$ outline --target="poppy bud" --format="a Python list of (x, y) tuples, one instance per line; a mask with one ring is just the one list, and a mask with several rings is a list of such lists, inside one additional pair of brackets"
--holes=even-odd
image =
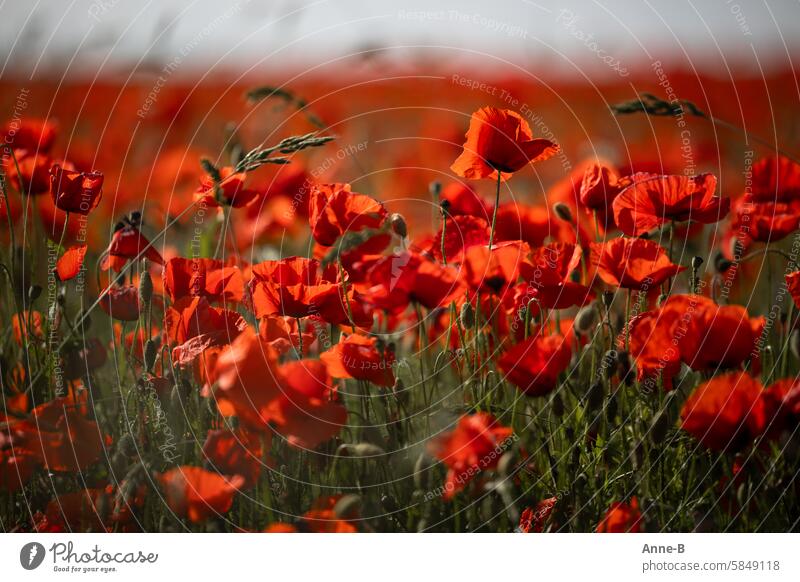
[(406, 222), (404, 218), (401, 214), (397, 213), (393, 213), (390, 218), (390, 224), (393, 231), (396, 235), (404, 239), (407, 237), (407, 226)]
[(440, 208), (442, 212), (442, 215), (445, 216), (448, 214), (451, 207), (451, 202), (447, 199), (443, 199), (440, 203)]
[(581, 335), (587, 334), (595, 324), (597, 315), (595, 309), (590, 305), (580, 309), (575, 317), (573, 326), (576, 332)]
[(469, 302), (465, 302), (462, 306), (460, 313), (460, 321), (462, 325), (465, 329), (470, 329), (474, 326), (475, 322), (475, 314), (473, 306)]
[(385, 451), (380, 447), (368, 442), (363, 442), (359, 443), (342, 445), (343, 449), (350, 455), (356, 457), (372, 457), (385, 455)]
[(148, 270), (144, 270), (140, 276), (139, 287), (139, 297), (143, 305), (149, 305), (151, 301), (153, 293), (153, 282)]
[(791, 334), (789, 342), (790, 349), (795, 358), (800, 358), (800, 330), (795, 329)]
[(604, 388), (602, 382), (596, 381), (589, 388), (586, 395), (586, 404), (587, 410), (593, 411), (599, 409), (602, 405), (604, 398)]
[(573, 217), (572, 212), (568, 205), (562, 202), (558, 202), (553, 205), (553, 210), (556, 215), (561, 219), (566, 222), (571, 223), (573, 222)]
[(429, 191), (434, 200), (438, 199), (442, 190), (442, 186), (440, 182), (436, 181), (432, 181), (429, 185)]
[(703, 258), (699, 256), (694, 256), (691, 262), (691, 266), (693, 271), (697, 271), (704, 261)]
[(154, 339), (150, 339), (145, 343), (144, 354), (144, 365), (147, 372), (152, 372), (155, 364), (158, 353), (158, 345)]
[(42, 291), (42, 287), (38, 285), (33, 285), (29, 287), (28, 294), (28, 298), (31, 303), (35, 301), (40, 296)]

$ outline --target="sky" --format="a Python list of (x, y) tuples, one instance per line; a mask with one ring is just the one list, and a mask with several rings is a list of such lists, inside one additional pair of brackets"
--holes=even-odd
[(483, 0), (435, 1), (409, 0), (228, 0), (4, 0), (0, 5), (0, 74), (37, 77), (69, 74), (69, 78), (120, 75), (172, 65), (182, 74), (195, 75), (208, 71), (242, 72), (273, 67), (319, 67), (334, 63), (357, 63), (373, 59), (401, 67), (442, 62), (474, 63), (490, 70), (506, 67), (542, 70), (567, 77), (619, 75), (649, 66), (656, 61), (713, 74), (728, 67), (754, 74), (766, 69), (792, 67), (800, 44), (800, 5), (797, 0), (580, 0)]

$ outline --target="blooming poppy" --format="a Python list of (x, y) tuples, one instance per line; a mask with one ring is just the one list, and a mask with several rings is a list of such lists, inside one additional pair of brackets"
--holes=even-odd
[(126, 285), (122, 286), (113, 286), (107, 289), (100, 299), (99, 303), (101, 308), (112, 318), (122, 321), (135, 321), (139, 319), (140, 313), (140, 305), (138, 289), (135, 285)]
[(185, 517), (194, 523), (199, 523), (211, 517), (223, 514), (229, 511), (233, 503), (234, 496), (244, 483), (243, 477), (239, 476), (227, 478), (199, 467), (185, 466), (179, 466), (158, 475), (158, 480), (164, 493), (167, 503), (172, 511), (181, 518)]
[(332, 246), (340, 236), (346, 232), (357, 232), (367, 228), (379, 228), (383, 223), (387, 214), (383, 204), (366, 195), (352, 192), (349, 184), (338, 183), (314, 185), (311, 190), (309, 204), (309, 221), (315, 241), (324, 246)]
[(615, 222), (623, 233), (630, 236), (638, 236), (667, 223), (691, 221), (707, 224), (719, 221), (728, 214), (730, 207), (730, 199), (715, 196), (717, 180), (713, 174), (702, 174), (694, 177), (675, 175), (644, 175), (634, 176), (633, 184), (623, 190), (614, 200), (612, 204)]
[(31, 337), (38, 339), (44, 339), (44, 333), (43, 329), (44, 321), (44, 317), (41, 312), (34, 310), (24, 310), (20, 312), (13, 314), (11, 318), (14, 337), (17, 344), (23, 347), (25, 339), (30, 341)]
[(460, 418), (454, 429), (431, 440), (428, 447), (431, 454), (445, 463), (448, 469), (443, 489), (443, 499), (450, 500), (467, 485), (478, 472), (492, 469), (496, 467), (504, 450), (509, 447), (513, 429), (501, 425), (490, 413), (476, 413), (469, 415), (465, 415)]
[(535, 335), (513, 346), (504, 352), (497, 362), (498, 367), (505, 375), (505, 379), (530, 396), (542, 396), (552, 391), (556, 386), (559, 375), (568, 367), (571, 357), (571, 348), (568, 339), (560, 335), (551, 335), (547, 336)]
[(53, 161), (50, 157), (43, 153), (37, 153), (21, 149), (16, 155), (15, 159), (9, 156), (5, 161), (5, 173), (11, 183), (18, 192), (25, 195), (36, 196), (49, 191), (50, 187), (50, 171)]
[(540, 138), (534, 139), (529, 124), (519, 114), (513, 111), (491, 107), (483, 107), (472, 114), (462, 153), (450, 167), (457, 175), (470, 179), (497, 178), (499, 171), (501, 179), (505, 180), (512, 174), (531, 163), (548, 159), (559, 151), (558, 145), (546, 139)]
[(335, 378), (352, 378), (368, 381), (378, 386), (389, 387), (393, 385), (395, 381), (393, 370), (394, 362), (394, 355), (388, 351), (380, 351), (377, 346), (378, 342), (377, 338), (354, 334), (350, 334), (342, 339), (335, 345), (320, 355), (320, 359), (325, 363), (328, 373)]
[(256, 485), (267, 460), (264, 456), (264, 451), (268, 450), (271, 439), (271, 433), (255, 433), (242, 428), (232, 429), (209, 430), (203, 448), (203, 455), (215, 470), (225, 475), (242, 477), (242, 489), (250, 489)]
[(793, 299), (796, 306), (800, 308), (800, 271), (795, 271), (790, 273), (785, 276), (785, 279), (789, 293)]
[(314, 331), (314, 326), (323, 324), (319, 321), (307, 324), (301, 333), (297, 319), (291, 317), (272, 315), (268, 315), (259, 320), (259, 336), (275, 349), (278, 353), (283, 354), (293, 348), (299, 351), (301, 344), (306, 352), (316, 338)]
[(451, 182), (441, 191), (441, 201), (447, 204), (446, 212), (448, 216), (454, 217), (459, 216), (472, 216), (487, 220), (491, 213), (491, 206), (470, 187), (466, 184), (462, 182)]
[(632, 184), (632, 177), (620, 177), (614, 169), (599, 163), (593, 163), (585, 171), (580, 185), (579, 200), (583, 206), (596, 214), (599, 225), (603, 228), (613, 228), (617, 225), (614, 223), (612, 207), (613, 202), (620, 192)]
[(380, 259), (372, 266), (366, 278), (371, 285), (366, 294), (375, 307), (395, 314), (404, 311), (412, 301), (430, 309), (446, 305), (455, 297), (464, 294), (455, 268), (443, 266), (412, 251), (402, 251)]
[(800, 227), (800, 199), (789, 203), (754, 202), (751, 196), (747, 195), (735, 201), (733, 221), (730, 228), (737, 236), (745, 246), (751, 241), (764, 242), (775, 242), (783, 239)]
[(104, 177), (101, 172), (80, 172), (68, 169), (56, 164), (50, 168), (50, 191), (55, 207), (65, 212), (78, 214), (86, 216), (98, 205), (101, 199)]
[(79, 274), (83, 266), (85, 255), (88, 249), (87, 245), (77, 245), (67, 249), (57, 261), (55, 271), (59, 281), (67, 281), (72, 279)]
[(166, 262), (164, 274), (164, 289), (172, 302), (176, 302), (185, 297), (205, 297), (211, 302), (216, 301), (225, 302), (238, 302), (242, 300), (244, 289), (242, 274), (238, 267), (226, 264), (219, 260), (203, 258), (189, 258), (175, 257)]
[(335, 400), (335, 395), (326, 366), (321, 360), (307, 360), (289, 361), (278, 368), (282, 388), (281, 395), (275, 398), (268, 408), (266, 415), (277, 432), (283, 435), (289, 444), (301, 448), (312, 449), (336, 436), (347, 422), (347, 409)]
[(358, 292), (351, 287), (345, 294), (343, 283), (333, 265), (321, 270), (318, 261), (299, 257), (292, 257), (278, 261), (265, 261), (253, 266), (251, 284), (255, 316), (260, 318), (270, 315), (280, 315), (298, 318), (310, 316), (317, 316), (329, 323), (338, 324), (347, 324), (352, 323), (360, 327), (369, 327), (372, 323), (372, 316), (365, 312), (363, 302), (358, 299)]
[(597, 533), (640, 533), (642, 530), (642, 519), (637, 498), (633, 496), (629, 503), (621, 502), (613, 502), (597, 527)]
[(784, 156), (773, 156), (756, 161), (751, 167), (752, 177), (752, 184), (750, 190), (754, 202), (782, 202), (786, 203), (800, 199), (800, 165)]
[(759, 381), (745, 372), (732, 372), (711, 379), (697, 387), (684, 403), (681, 412), (682, 428), (707, 447), (715, 451), (738, 450), (762, 433), (765, 426), (765, 411), (762, 386)]
[(597, 269), (597, 273), (603, 281), (612, 286), (641, 291), (647, 291), (657, 288), (666, 280), (685, 270), (685, 267), (673, 264), (662, 247), (653, 241), (636, 238), (620, 237), (603, 243), (591, 243), (591, 262)]
[(2, 131), (3, 143), (14, 149), (19, 149), (45, 153), (49, 152), (53, 145), (57, 136), (57, 124), (51, 121), (33, 118), (27, 118), (23, 120), (13, 120), (6, 123)]
[(304, 530), (314, 533), (354, 533), (358, 531), (352, 522), (352, 518), (357, 518), (357, 515), (348, 515), (342, 516), (337, 513), (335, 509), (337, 504), (342, 497), (341, 495), (336, 495), (332, 496), (327, 496), (317, 499), (309, 510), (302, 516), (301, 521)]
[(205, 297), (185, 297), (166, 309), (164, 320), (164, 329), (169, 340), (178, 346), (173, 352), (173, 358), (185, 366), (206, 349), (230, 343), (247, 327), (246, 321), (235, 311), (211, 306)]
[(215, 208), (223, 205), (238, 208), (249, 205), (262, 193), (257, 190), (245, 188), (246, 173), (242, 172), (235, 172), (234, 168), (227, 166), (219, 169), (220, 181), (216, 182), (209, 174), (203, 177), (195, 195), (204, 204)]
[(582, 251), (581, 247), (570, 243), (550, 243), (550, 244), (534, 249), (528, 261), (523, 262), (520, 267), (521, 276), (535, 291), (535, 297), (541, 306), (553, 309), (562, 309), (574, 306), (582, 306), (594, 296), (588, 287), (573, 280), (572, 275), (581, 263)]
[(529, 261), (530, 248), (526, 243), (519, 241), (494, 244), (491, 249), (486, 245), (476, 245), (465, 250), (461, 271), (463, 280), (470, 289), (477, 290), (485, 290), (500, 295), (504, 289), (518, 281), (523, 264)]
[(105, 252), (101, 264), (101, 269), (105, 271), (109, 269), (116, 271), (121, 271), (129, 260), (137, 260), (142, 257), (160, 265), (164, 265), (164, 260), (152, 244), (140, 231), (136, 223), (118, 223), (108, 248)]

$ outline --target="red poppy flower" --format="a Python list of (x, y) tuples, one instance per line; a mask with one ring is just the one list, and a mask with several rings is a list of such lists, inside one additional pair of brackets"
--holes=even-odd
[(557, 386), (558, 376), (568, 367), (571, 357), (571, 348), (568, 339), (560, 335), (553, 335), (547, 336), (535, 335), (524, 341), (513, 346), (504, 353), (497, 362), (498, 368), (504, 372), (505, 379), (530, 396), (542, 396), (552, 391)]
[(538, 502), (535, 508), (527, 507), (523, 510), (520, 516), (519, 530), (523, 533), (542, 533), (558, 501), (558, 497), (552, 497)]
[(242, 477), (242, 489), (250, 489), (256, 485), (263, 469), (268, 460), (264, 456), (264, 451), (269, 449), (271, 434), (266, 432), (254, 433), (242, 428), (233, 430), (229, 429), (215, 430), (210, 430), (203, 446), (203, 455), (215, 470), (225, 475)]
[(635, 238), (620, 237), (604, 243), (591, 243), (591, 262), (597, 269), (597, 273), (603, 281), (612, 286), (642, 291), (648, 291), (656, 288), (669, 278), (683, 271), (685, 267), (673, 264), (662, 247), (653, 241)]
[(645, 175), (634, 176), (634, 183), (622, 191), (614, 200), (612, 205), (616, 224), (628, 236), (638, 236), (667, 223), (691, 221), (707, 224), (719, 221), (728, 214), (730, 207), (730, 199), (715, 196), (717, 178), (711, 174), (704, 174), (693, 177), (674, 175), (665, 175), (661, 176)]
[(530, 248), (526, 243), (519, 241), (495, 244), (490, 250), (488, 246), (473, 246), (465, 250), (461, 270), (464, 281), (469, 288), (475, 290), (485, 290), (500, 295), (505, 288), (516, 283), (520, 276), (520, 272), (524, 264), (529, 263)]
[(102, 190), (104, 179), (103, 173), (97, 172), (80, 172), (64, 168), (56, 164), (50, 168), (50, 191), (55, 207), (65, 212), (78, 214), (86, 216), (98, 205), (102, 197)]
[(135, 285), (126, 285), (124, 286), (114, 286), (109, 288), (100, 299), (100, 307), (112, 318), (122, 321), (135, 321), (139, 319), (140, 311), (140, 305), (138, 289)]
[(316, 185), (311, 188), (309, 207), (309, 221), (315, 241), (324, 246), (332, 246), (340, 236), (346, 232), (356, 232), (368, 228), (379, 228), (383, 223), (387, 214), (383, 204), (366, 195), (352, 192), (349, 184), (337, 183)]
[(323, 497), (315, 501), (311, 508), (302, 516), (302, 523), (304, 530), (314, 533), (357, 533), (355, 525), (348, 519), (358, 518), (358, 514), (342, 516), (338, 515), (335, 509), (336, 505), (342, 497), (341, 495)]
[(681, 410), (682, 428), (707, 447), (715, 451), (739, 450), (764, 431), (765, 425), (765, 412), (763, 396), (763, 387), (758, 380), (743, 372), (732, 372), (714, 378), (698, 386), (685, 402)]
[(465, 215), (461, 216), (449, 217), (445, 220), (444, 233), (441, 228), (436, 234), (430, 245), (429, 252), (439, 260), (443, 261), (442, 250), (442, 238), (444, 235), (444, 250), (447, 263), (462, 262), (462, 251), (472, 246), (488, 244), (490, 232), (489, 224), (482, 218)]
[(531, 163), (548, 159), (559, 151), (558, 145), (546, 139), (539, 138), (534, 139), (529, 124), (517, 112), (489, 107), (485, 107), (473, 112), (461, 155), (456, 159), (451, 168), (457, 175), (470, 179), (497, 178), (499, 171), (503, 180), (508, 179), (510, 175)]
[(253, 278), (251, 284), (255, 315), (260, 318), (270, 315), (280, 315), (298, 318), (316, 315), (328, 323), (349, 325), (352, 314), (353, 323), (360, 327), (371, 327), (373, 317), (365, 312), (363, 303), (354, 289), (349, 288), (345, 296), (343, 285), (334, 266), (330, 266), (320, 272), (319, 264), (316, 260), (297, 257), (292, 257), (278, 261), (265, 261), (252, 267)]
[(446, 267), (411, 251), (403, 251), (378, 260), (368, 272), (367, 279), (372, 285), (366, 293), (377, 309), (384, 310), (394, 314), (403, 312), (412, 301), (430, 309), (447, 305), (457, 296), (463, 295), (463, 288), (458, 280), (456, 270), (451, 267)]
[(629, 503), (614, 501), (597, 527), (597, 533), (640, 533), (642, 530), (642, 520), (637, 498), (633, 497)]
[(224, 167), (219, 169), (221, 181), (215, 184), (214, 180), (210, 175), (206, 175), (202, 178), (201, 183), (196, 192), (196, 197), (202, 199), (202, 203), (215, 208), (224, 205), (236, 208), (240, 208), (253, 202), (261, 193), (257, 190), (245, 188), (244, 184), (246, 176), (244, 172), (235, 172), (233, 167)]
[(194, 523), (199, 523), (210, 517), (217, 516), (229, 511), (233, 503), (234, 496), (243, 484), (244, 480), (240, 475), (228, 479), (216, 473), (210, 472), (198, 467), (186, 466), (180, 466), (158, 475), (158, 479), (164, 492), (166, 500), (171, 510), (178, 516), (187, 518)]
[(173, 353), (173, 359), (184, 365), (190, 363), (206, 349), (227, 344), (234, 340), (247, 326), (246, 321), (235, 311), (210, 306), (205, 297), (184, 297), (167, 309), (164, 318), (164, 328), (168, 338), (174, 344), (178, 344)]
[[(214, 387), (213, 395), (220, 413), (226, 417), (235, 416), (247, 427), (257, 430), (264, 430), (269, 420), (269, 405), (281, 395), (280, 376), (277, 370), (277, 352), (255, 334), (250, 328), (246, 327), (242, 333), (214, 359), (205, 362), (208, 372), (208, 388)], [(210, 389), (205, 389), (205, 395), (211, 396)]]
[[(291, 317), (268, 315), (259, 321), (259, 336), (276, 350), (281, 355), (293, 348), (299, 350), (301, 345), (300, 330), (297, 320)], [(302, 332), (302, 345), (306, 353), (316, 338), (313, 323), (308, 323)], [(317, 320), (316, 325), (322, 325), (321, 321)]]
[(579, 199), (583, 206), (597, 215), (597, 220), (601, 228), (608, 229), (616, 227), (613, 217), (612, 206), (613, 202), (622, 190), (631, 185), (633, 180), (631, 177), (620, 177), (613, 168), (597, 163), (591, 165), (585, 170), (580, 188)]
[(16, 154), (16, 164), (10, 155), (5, 160), (5, 173), (11, 183), (18, 192), (25, 195), (37, 196), (50, 190), (50, 176), (49, 172), (54, 160), (45, 154), (20, 149)]
[(88, 249), (87, 245), (79, 245), (68, 248), (57, 261), (55, 271), (59, 281), (67, 281), (72, 279), (79, 274), (83, 266), (85, 255)]
[(478, 472), (495, 468), (504, 450), (509, 448), (513, 429), (501, 425), (490, 413), (477, 413), (475, 414), (462, 416), (453, 430), (431, 440), (428, 446), (431, 454), (442, 461), (448, 468), (447, 476), (443, 487), (443, 499), (450, 500), (467, 485)]
[(800, 198), (800, 165), (784, 156), (774, 156), (759, 160), (752, 165), (752, 184), (750, 192), (754, 201), (771, 203), (780, 202), (788, 203)]
[(6, 123), (2, 131), (3, 143), (14, 149), (19, 149), (45, 153), (49, 152), (57, 137), (57, 124), (48, 120), (28, 118), (24, 120), (14, 120)]
[(120, 271), (129, 260), (137, 260), (141, 258), (146, 258), (156, 264), (163, 265), (165, 261), (147, 238), (143, 236), (137, 227), (129, 224), (121, 224), (114, 234), (101, 262), (101, 270), (109, 270)]
[(751, 241), (766, 242), (775, 242), (785, 238), (800, 227), (800, 199), (789, 203), (753, 203), (751, 196), (744, 196), (736, 201), (734, 208), (734, 215), (730, 230), (743, 238), (742, 242), (746, 245)]
[(334, 392), (329, 374), (324, 363), (318, 360), (300, 360), (285, 363), (279, 367), (282, 389), (282, 393), (270, 405), (266, 414), (277, 431), (285, 437), (290, 445), (301, 448), (312, 449), (336, 436), (347, 422), (347, 409), (334, 400)]
[(564, 221), (557, 218), (549, 208), (537, 206), (529, 206), (517, 203), (501, 204), (498, 208), (494, 242), (516, 241), (521, 240), (533, 247), (542, 246), (548, 238), (561, 242), (576, 242), (574, 227)]
[(225, 265), (222, 261), (204, 258), (190, 258), (175, 257), (166, 262), (164, 274), (164, 288), (171, 301), (175, 302), (184, 297), (206, 297), (209, 301), (232, 302), (242, 301), (244, 286), (241, 272), (238, 267)]
[(551, 243), (545, 246), (535, 249), (531, 254), (530, 260), (522, 263), (520, 268), (522, 276), (535, 291), (535, 297), (543, 308), (562, 309), (574, 306), (581, 306), (593, 298), (593, 294), (589, 288), (582, 284), (572, 280), (572, 275), (581, 263), (582, 251), (579, 246), (569, 243)]
[(338, 343), (320, 355), (320, 359), (324, 362), (330, 375), (335, 378), (352, 378), (369, 381), (378, 386), (390, 387), (394, 385), (395, 379), (393, 371), (394, 357), (391, 352), (380, 352), (377, 348), (378, 338), (352, 334), (345, 337)]

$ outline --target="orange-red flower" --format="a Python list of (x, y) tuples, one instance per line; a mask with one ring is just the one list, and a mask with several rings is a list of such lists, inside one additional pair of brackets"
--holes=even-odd
[(730, 207), (730, 199), (724, 199), (715, 195), (717, 180), (713, 174), (704, 174), (692, 177), (676, 175), (640, 175), (634, 176), (633, 184), (622, 191), (614, 200), (612, 205), (616, 224), (627, 235), (638, 236), (667, 223), (691, 221), (708, 224), (721, 220), (728, 214)]
[(206, 349), (227, 344), (234, 340), (247, 325), (245, 321), (238, 312), (221, 308), (212, 307), (205, 297), (184, 297), (167, 309), (164, 318), (164, 329), (169, 340), (178, 346), (173, 350), (173, 359), (183, 365), (190, 363)]
[(77, 245), (67, 249), (57, 262), (55, 271), (58, 278), (61, 282), (70, 280), (77, 276), (80, 272), (83, 266), (85, 256), (88, 248), (87, 245)]
[(796, 271), (786, 275), (785, 279), (789, 293), (793, 299), (796, 306), (800, 308), (800, 271)]
[[(488, 244), (490, 236), (490, 228), (487, 222), (482, 218), (466, 215), (461, 216), (449, 217), (445, 220), (444, 230), (440, 229), (435, 235), (430, 247), (430, 253), (439, 260), (446, 259), (448, 263), (461, 262), (463, 258), (463, 251), (472, 246)], [(444, 238), (444, 250), (445, 256), (442, 255), (442, 238)]]
[(334, 183), (316, 185), (311, 189), (309, 205), (309, 221), (315, 241), (324, 246), (332, 246), (340, 236), (346, 232), (356, 232), (368, 228), (379, 228), (383, 223), (387, 214), (383, 204), (366, 195), (352, 192), (349, 184)]
[(220, 181), (215, 184), (214, 179), (209, 175), (204, 175), (196, 192), (196, 197), (202, 199), (202, 203), (212, 207), (223, 206), (231, 206), (236, 209), (250, 204), (262, 193), (257, 190), (245, 188), (246, 173), (242, 172), (235, 172), (233, 168), (227, 166), (219, 169)]
[(123, 286), (115, 286), (111, 287), (101, 296), (99, 304), (102, 309), (112, 318), (122, 321), (134, 321), (138, 320), (140, 313), (140, 306), (138, 288), (133, 285), (127, 285)]
[(146, 258), (156, 264), (163, 265), (165, 261), (147, 238), (143, 236), (136, 225), (128, 223), (119, 223), (101, 262), (101, 270), (111, 269), (119, 272), (129, 260), (136, 260), (140, 258)]
[(790, 202), (800, 199), (800, 165), (784, 156), (772, 156), (758, 161), (752, 165), (752, 183), (750, 191), (755, 202)]
[(559, 151), (558, 145), (546, 139), (538, 138), (534, 139), (529, 124), (517, 112), (489, 107), (485, 107), (473, 112), (461, 155), (456, 159), (451, 168), (457, 175), (470, 179), (497, 178), (500, 171), (501, 179), (507, 179), (512, 174), (530, 163), (548, 159)]
[(232, 429), (210, 430), (203, 446), (203, 455), (208, 461), (213, 469), (225, 475), (232, 476), (240, 476), (242, 480), (241, 488), (248, 489), (254, 487), (257, 483), (263, 468), (267, 465), (269, 460), (264, 456), (264, 452), (269, 449), (271, 434), (267, 432), (255, 433), (242, 428)]
[(488, 220), (491, 215), (491, 206), (470, 187), (462, 182), (451, 182), (442, 190), (441, 197), (442, 202), (447, 202), (447, 214), (450, 216), (472, 216)]
[(364, 309), (363, 303), (354, 289), (348, 288), (346, 295), (343, 284), (334, 266), (321, 270), (318, 261), (299, 257), (292, 257), (278, 261), (265, 261), (252, 267), (253, 278), (251, 284), (255, 315), (260, 318), (270, 315), (280, 315), (298, 318), (310, 316), (317, 316), (329, 323), (338, 324), (351, 324), (351, 316), (355, 325), (367, 327), (371, 326), (372, 318)]
[(504, 353), (497, 362), (498, 368), (504, 372), (505, 379), (530, 396), (542, 396), (552, 391), (556, 386), (559, 375), (568, 367), (571, 357), (571, 348), (568, 339), (560, 335), (553, 335), (547, 336), (535, 335), (513, 346)]
[(379, 386), (389, 387), (393, 385), (395, 381), (393, 370), (394, 362), (394, 355), (388, 351), (379, 351), (378, 346), (378, 340), (374, 337), (367, 337), (357, 334), (352, 334), (343, 338), (335, 345), (320, 355), (320, 359), (325, 363), (328, 373), (335, 378), (352, 378), (369, 381)]
[(45, 153), (49, 152), (53, 145), (57, 136), (57, 124), (48, 120), (32, 118), (27, 118), (23, 120), (13, 120), (6, 123), (2, 131), (3, 143), (14, 149), (19, 149)]
[(65, 212), (78, 214), (86, 216), (98, 205), (102, 197), (102, 189), (105, 176), (100, 172), (80, 172), (65, 168), (56, 164), (50, 168), (50, 191), (55, 207)]
[(612, 286), (642, 291), (655, 289), (667, 279), (683, 271), (685, 267), (673, 264), (662, 247), (653, 241), (635, 238), (620, 237), (604, 243), (591, 243), (591, 262), (597, 269), (597, 273), (603, 281)]
[(765, 242), (775, 242), (783, 239), (793, 232), (797, 230), (800, 225), (800, 200), (795, 200), (789, 203), (753, 202), (753, 197), (747, 195), (737, 200), (734, 206), (734, 215), (730, 229), (746, 246), (750, 241)]
[(596, 213), (598, 222), (601, 228), (609, 229), (616, 226), (613, 219), (612, 206), (613, 202), (622, 190), (631, 185), (633, 181), (633, 177), (620, 177), (613, 168), (595, 162), (586, 169), (580, 186), (579, 199), (583, 206)]
[(460, 491), (481, 471), (492, 469), (496, 467), (504, 451), (510, 447), (510, 439), (513, 433), (512, 429), (501, 425), (490, 413), (478, 413), (462, 416), (453, 430), (431, 440), (429, 447), (431, 454), (442, 461), (449, 468), (443, 488), (443, 499), (450, 500)]
[(558, 501), (558, 497), (551, 497), (538, 502), (534, 508), (528, 507), (523, 510), (520, 516), (519, 531), (523, 533), (541, 533), (547, 524)]
[(16, 163), (10, 155), (5, 160), (5, 173), (16, 190), (22, 194), (34, 196), (48, 192), (50, 188), (50, 171), (53, 161), (49, 156), (41, 152), (37, 153), (32, 151), (20, 150), (16, 153)]
[(463, 290), (454, 268), (444, 266), (411, 251), (402, 251), (378, 260), (369, 271), (366, 278), (371, 286), (366, 294), (377, 309), (383, 310), (396, 314), (404, 311), (412, 301), (430, 309), (446, 305), (455, 297), (463, 294)]
[(523, 262), (520, 268), (522, 276), (535, 292), (535, 297), (543, 308), (562, 309), (574, 306), (582, 306), (594, 296), (588, 287), (573, 280), (572, 275), (581, 263), (582, 251), (579, 246), (569, 243), (551, 243), (545, 246), (534, 249), (528, 262)]
[(763, 432), (765, 425), (765, 402), (763, 398), (764, 390), (760, 382), (745, 372), (732, 372), (714, 378), (698, 386), (685, 402), (681, 410), (682, 428), (707, 447), (719, 451), (737, 451)]
[(612, 503), (605, 515), (597, 527), (597, 533), (640, 533), (642, 530), (642, 520), (637, 498), (633, 496), (629, 503), (619, 502)]
[(241, 271), (237, 266), (225, 265), (224, 261), (204, 258), (186, 258), (176, 257), (167, 261), (164, 273), (164, 288), (171, 301), (175, 302), (184, 297), (206, 297), (209, 301), (232, 302), (242, 301), (244, 286)]
[(495, 244), (491, 249), (486, 245), (476, 245), (465, 250), (461, 271), (464, 282), (471, 290), (485, 290), (500, 295), (507, 287), (516, 283), (519, 278), (523, 264), (529, 261), (530, 248), (526, 243), (519, 241)]
[(199, 523), (210, 517), (221, 515), (229, 511), (232, 505), (235, 494), (242, 486), (245, 480), (240, 476), (235, 476), (230, 479), (198, 467), (188, 466), (180, 466), (158, 475), (158, 479), (163, 490), (167, 503), (172, 511), (181, 518), (185, 517), (194, 523)]

